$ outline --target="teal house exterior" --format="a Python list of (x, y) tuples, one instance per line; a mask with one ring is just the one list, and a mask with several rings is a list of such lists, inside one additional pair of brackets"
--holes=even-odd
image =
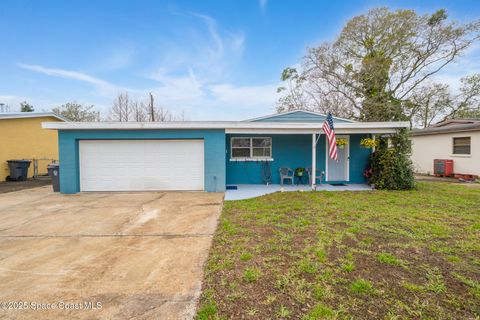
[(60, 192), (69, 194), (85, 191), (191, 190), (213, 192), (224, 192), (228, 186), (252, 184), (281, 184), (279, 168), (308, 168), (314, 179), (296, 176), (295, 183), (310, 184), (313, 188), (320, 183), (334, 183), (357, 184), (365, 183), (363, 172), (368, 166), (371, 149), (363, 148), (360, 144), (361, 138), (371, 138), (377, 135), (388, 135), (400, 128), (409, 127), (407, 122), (358, 122), (334, 117), (337, 138), (345, 138), (348, 144), (338, 150), (339, 156), (337, 162), (328, 158), (326, 138), (321, 128), (326, 116), (322, 114), (300, 110), (242, 121), (211, 121), (155, 122), (103, 122), (87, 123), (67, 122), (43, 123), (43, 128), (58, 131), (60, 170)]

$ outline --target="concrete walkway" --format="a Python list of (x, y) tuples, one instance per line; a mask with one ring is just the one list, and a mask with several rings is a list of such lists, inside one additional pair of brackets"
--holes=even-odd
[[(223, 193), (183, 192), (93, 193), (84, 193), (73, 195), (64, 195), (53, 193), (50, 186), (22, 191), (0, 194), (0, 301), (27, 302), (22, 310), (17, 307), (7, 310), (0, 309), (0, 318), (5, 319), (190, 319), (194, 316), (196, 303), (200, 293), (203, 274), (203, 268), (222, 207)], [(33, 310), (34, 305), (43, 309)]]
[[(285, 185), (283, 186), (275, 184), (271, 185), (252, 184), (242, 184), (236, 185), (238, 190), (227, 190), (225, 193), (225, 200), (239, 200), (252, 198), (276, 192), (309, 191), (312, 191), (310, 185)], [(342, 186), (336, 186), (328, 184), (322, 184), (317, 186), (317, 191), (362, 191), (371, 190), (371, 187), (365, 184), (350, 184)]]

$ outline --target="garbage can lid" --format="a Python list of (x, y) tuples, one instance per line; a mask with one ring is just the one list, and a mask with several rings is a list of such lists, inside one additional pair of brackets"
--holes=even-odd
[(53, 168), (51, 169), (59, 168), (59, 164), (55, 164), (53, 163), (51, 164), (50, 164), (46, 167), (49, 168)]
[(29, 160), (19, 160), (15, 159), (17, 160), (7, 160), (8, 163), (12, 162), (13, 164), (13, 162), (26, 163), (31, 163), (31, 161)]

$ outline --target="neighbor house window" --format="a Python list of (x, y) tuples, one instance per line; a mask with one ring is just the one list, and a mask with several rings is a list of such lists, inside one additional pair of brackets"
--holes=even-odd
[(247, 158), (264, 159), (271, 158), (272, 150), (272, 142), (270, 137), (235, 137), (231, 139), (231, 158)]
[(469, 137), (457, 137), (453, 138), (453, 154), (466, 155), (470, 155), (471, 149), (471, 138)]

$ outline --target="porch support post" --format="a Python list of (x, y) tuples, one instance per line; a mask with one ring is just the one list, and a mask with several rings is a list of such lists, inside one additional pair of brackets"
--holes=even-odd
[(317, 145), (316, 135), (314, 132), (312, 135), (312, 163), (311, 170), (311, 186), (312, 190), (316, 190), (316, 143)]
[[(372, 134), (372, 139), (376, 140), (374, 139), (376, 139), (376, 135), (374, 134)], [(372, 151), (372, 153), (375, 152), (375, 148), (377, 147), (373, 146)]]

